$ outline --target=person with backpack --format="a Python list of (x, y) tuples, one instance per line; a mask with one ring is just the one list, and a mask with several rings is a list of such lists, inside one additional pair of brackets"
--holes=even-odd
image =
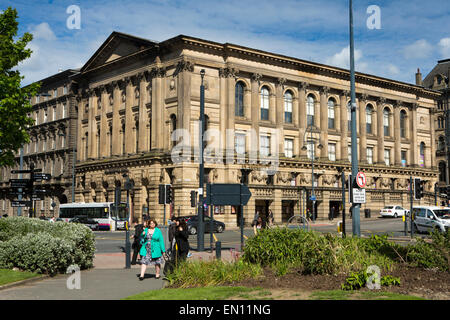
[[(132, 246), (133, 252), (131, 264), (136, 266), (137, 261), (137, 257), (139, 252), (141, 248), (140, 239), (140, 237), (144, 229), (144, 225), (142, 222), (141, 224), (137, 224), (135, 227), (135, 233), (133, 237), (133, 241)], [(143, 217), (143, 222), (147, 221), (149, 216), (145, 215)]]
[(161, 265), (164, 261), (163, 257), (163, 253), (165, 253), (165, 246), (163, 236), (161, 230), (157, 228), (157, 222), (153, 219), (149, 219), (144, 225), (145, 228), (141, 235), (141, 245), (140, 254), (142, 258), (141, 261), (141, 272), (139, 278), (141, 282), (144, 278), (145, 273), (147, 265), (155, 265), (156, 279), (160, 278)]

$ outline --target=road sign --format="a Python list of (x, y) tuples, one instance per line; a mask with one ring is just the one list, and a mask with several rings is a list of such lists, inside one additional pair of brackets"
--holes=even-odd
[(25, 200), (20, 200), (18, 201), (12, 201), (11, 204), (12, 207), (31, 207), (31, 203), (33, 202)]
[(45, 180), (49, 180), (51, 179), (51, 175), (49, 174), (43, 173), (39, 173), (37, 174), (33, 174), (33, 180), (38, 181)]
[(13, 188), (24, 188), (28, 187), (30, 183), (30, 179), (10, 179), (10, 186)]
[(315, 195), (311, 195), (313, 196), (310, 196), (310, 200), (312, 201), (316, 201), (317, 199)]
[(31, 200), (36, 201), (45, 200), (45, 195), (41, 194), (33, 194)]
[(365, 188), (366, 184), (366, 177), (364, 173), (362, 172), (358, 172), (356, 176), (356, 181), (357, 185), (361, 188)]
[(359, 189), (357, 188), (353, 188), (353, 203), (360, 203), (358, 204), (366, 203), (366, 193), (364, 188)]
[[(12, 174), (31, 173), (31, 170), (11, 170), (11, 172)], [(36, 172), (40, 172), (43, 170), (41, 169), (35, 169), (32, 171)]]
[(247, 185), (241, 184), (207, 184), (206, 197), (206, 205), (232, 205), (236, 206), (241, 205), (246, 205), (252, 194), (251, 193)]

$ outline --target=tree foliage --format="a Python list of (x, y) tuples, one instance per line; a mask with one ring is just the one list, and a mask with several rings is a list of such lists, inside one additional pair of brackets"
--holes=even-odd
[(17, 39), (18, 27), (17, 17), (18, 19), (17, 10), (10, 7), (0, 14), (0, 167), (6, 165), (13, 165), (15, 153), (20, 149), (23, 144), (29, 142), (29, 134), (27, 129), (34, 123), (33, 119), (29, 117), (32, 109), (29, 99), (31, 96), (36, 95), (40, 86), (38, 82), (25, 87), (21, 87), (21, 82), (24, 78), (17, 69), (18, 64), (31, 56), (32, 51), (26, 48), (27, 44), (32, 40), (32, 34), (26, 33), (21, 37)]

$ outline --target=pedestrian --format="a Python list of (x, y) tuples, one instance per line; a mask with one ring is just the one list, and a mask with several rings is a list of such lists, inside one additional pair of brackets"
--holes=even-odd
[(256, 225), (257, 223), (257, 221), (260, 216), (260, 212), (258, 211), (257, 211), (254, 216), (254, 218), (251, 225), (252, 227)]
[(334, 219), (335, 212), (335, 208), (333, 205), (331, 208), (329, 219), (330, 221)]
[[(131, 264), (136, 265), (139, 252), (141, 248), (140, 239), (140, 237), (144, 229), (144, 225), (145, 224), (141, 223), (135, 225), (135, 234), (132, 236), (133, 240), (132, 246), (133, 252)], [(144, 223), (148, 220), (148, 216), (147, 215), (143, 215), (143, 221)], [(142, 258), (141, 256), (140, 259)]]
[(349, 210), (350, 219), (352, 219), (352, 207), (350, 207)]
[(179, 219), (181, 220), (178, 220), (176, 229), (174, 234), (175, 240), (175, 254), (176, 262), (186, 260), (189, 250), (189, 243), (188, 239), (189, 235), (187, 225), (184, 219)]
[(140, 252), (141, 258), (141, 272), (139, 278), (142, 281), (144, 277), (147, 265), (154, 265), (156, 274), (155, 275), (156, 279), (160, 278), (161, 265), (164, 259), (162, 255), (165, 253), (165, 248), (163, 236), (161, 230), (157, 228), (157, 222), (153, 219), (148, 219), (144, 225), (145, 228), (142, 234), (143, 243)]
[(261, 229), (265, 229), (266, 227), (266, 222), (261, 218), (263, 217), (258, 217), (256, 224), (253, 226), (254, 234), (257, 235), (257, 234)]
[(273, 213), (271, 209), (269, 209), (268, 220), (269, 227), (273, 226), (274, 222), (274, 217)]

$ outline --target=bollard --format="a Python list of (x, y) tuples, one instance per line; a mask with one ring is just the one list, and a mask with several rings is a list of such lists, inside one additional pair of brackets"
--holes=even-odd
[(221, 257), (221, 242), (219, 241), (216, 242), (216, 248), (215, 246), (216, 252), (216, 259), (219, 259), (220, 261)]

